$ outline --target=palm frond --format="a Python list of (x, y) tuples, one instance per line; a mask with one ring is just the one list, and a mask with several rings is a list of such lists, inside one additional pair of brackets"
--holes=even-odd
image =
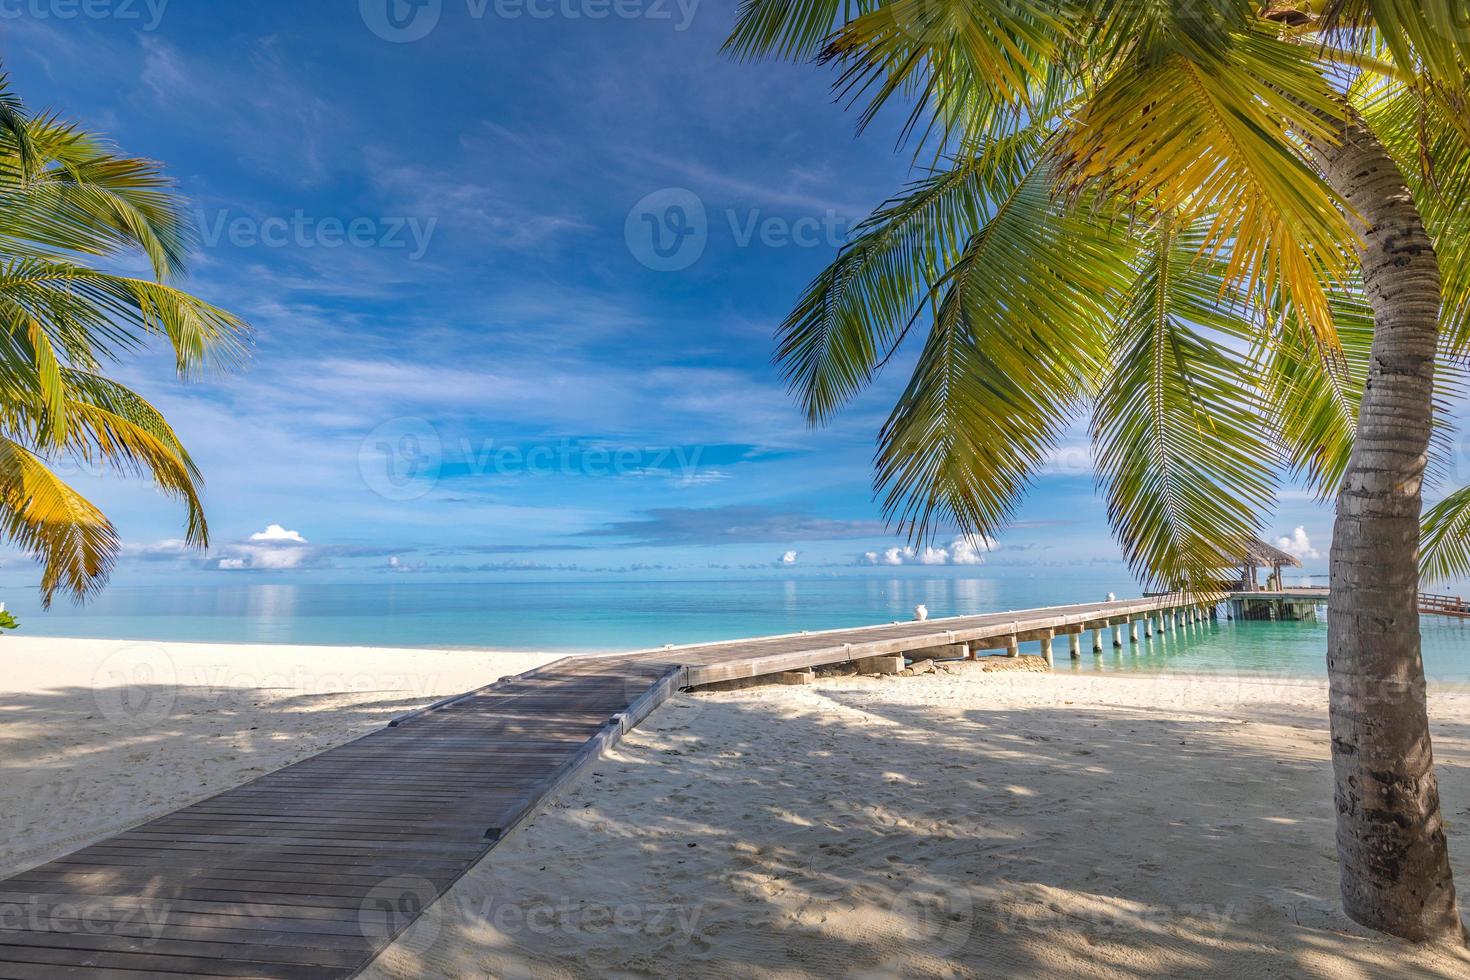
[(36, 169), (38, 157), (25, 108), (21, 99), (10, 90), (8, 73), (0, 71), (0, 139), (12, 149), (9, 155), (0, 151), (0, 182), (9, 182), (22, 185), (28, 181)]
[(1200, 256), (1211, 232), (1206, 222), (1178, 229), (1167, 219), (1153, 237), (1112, 337), (1109, 372), (1095, 401), (1092, 427), (1099, 480), (1107, 499), (1110, 520), (1136, 575), (1167, 590), (1205, 588), (1216, 584), (1227, 556), (1259, 532), (1261, 516), (1274, 501), (1277, 454), (1265, 409), (1252, 382), (1248, 360), (1221, 339), (1243, 340), (1252, 334), (1246, 298), (1230, 288), (1231, 274), (1226, 261)]
[(1069, 28), (1063, 5), (1052, 0), (891, 0), (841, 25), (823, 50), (821, 59), (843, 65), (839, 87), (847, 96), (866, 102), (859, 121), (860, 128), (870, 123), (895, 95), (904, 94), (912, 103), (906, 132), (911, 132), (928, 115), (947, 133), (964, 133), (992, 112), (1010, 107), (1030, 105), (1051, 76), (1058, 60), (1059, 40)]
[(115, 562), (120, 546), (114, 527), (98, 509), (49, 470), (42, 461), (24, 447), (0, 435), (0, 528), (8, 538), (32, 553), (43, 566), (41, 589), (43, 602), (48, 608), (58, 592), (66, 592), (81, 601), (100, 589)]
[(723, 46), (723, 50), (734, 57), (746, 60), (769, 56), (802, 61), (815, 56), (826, 46), (831, 35), (841, 24), (876, 8), (881, 0), (741, 0), (735, 26)]
[(1347, 279), (1357, 241), (1336, 196), (1304, 158), (1296, 136), (1304, 132), (1324, 141), (1334, 138), (1330, 119), (1341, 117), (1337, 101), (1302, 47), (1256, 31), (1237, 36), (1222, 58), (1206, 63), (1175, 53), (1155, 62), (1136, 58), (1113, 74), (1086, 103), (1065, 137), (1065, 172), (1070, 185), (1100, 188), (1190, 221), (1207, 217), (1211, 223), (1200, 245), (1202, 256), (1229, 255), (1226, 281), (1246, 294), (1260, 289), (1285, 294), (1324, 343), (1334, 344), (1331, 315), (1324, 284)]
[(820, 424), (870, 382), (879, 364), (889, 355), (910, 325), (938, 295), (937, 280), (958, 261), (973, 233), (1004, 206), (1008, 197), (1041, 162), (1047, 132), (1035, 126), (1001, 137), (952, 162), (952, 166), (913, 183), (858, 226), (833, 263), (814, 279), (777, 331), (776, 360), (811, 424)]
[(1257, 363), (1263, 386), (1263, 395), (1284, 446), (1290, 466), (1323, 501), (1337, 495), (1356, 437), (1357, 413), (1367, 372), (1374, 325), (1372, 309), (1356, 289), (1331, 290), (1329, 300), (1339, 343), (1336, 351), (1327, 351), (1298, 320), (1287, 311), (1277, 311), (1272, 327), (1261, 337)]
[[(95, 137), (49, 116), (28, 121), (27, 130), (41, 164), (23, 182), (0, 177), (0, 251), (13, 255), (34, 252), (55, 257), (69, 253), (114, 257), (137, 249), (147, 256), (159, 280), (182, 275), (193, 240), (193, 224), (172, 183), (152, 161), (119, 156)], [(0, 132), (0, 159), (16, 156), (17, 146)]]
[(1422, 578), (1427, 582), (1470, 579), (1470, 485), (1452, 493), (1429, 509), (1423, 516), (1420, 557)]
[[(101, 587), (118, 554), (117, 534), (104, 515), (48, 469), (47, 459), (67, 457), (146, 477), (187, 507), (187, 541), (203, 547), (209, 538), (199, 490), (199, 471), (162, 414), (135, 392), (97, 373), (104, 364), (160, 338), (171, 346), (179, 373), (187, 377), (207, 367), (239, 365), (248, 351), (249, 327), (243, 320), (163, 281), (181, 273), (194, 239), (184, 202), (157, 164), (121, 155), (105, 142), (53, 116), (30, 118), (0, 73), (0, 532), (35, 555), (43, 566), (41, 589), (46, 605), (61, 591), (82, 600)], [(156, 281), (113, 274), (85, 265), (85, 257), (124, 259), (140, 254), (149, 260)]]
[(250, 328), (242, 319), (173, 286), (144, 279), (113, 275), (69, 263), (28, 258), (0, 264), (0, 319), (28, 316), (40, 322), (57, 348), (66, 351), (73, 361), (92, 362), (138, 348), (150, 335), (162, 338), (171, 345), (180, 374), (188, 377), (211, 367), (230, 368), (241, 364), (249, 351)]
[(1010, 517), (1022, 492), (1053, 451), (1103, 365), (1106, 318), (1111, 304), (1126, 286), (1131, 247), (1099, 211), (1055, 199), (1050, 192), (1052, 168), (1044, 161), (1022, 175), (1012, 191), (970, 241), (959, 261), (942, 278), (943, 298), (909, 384), (880, 433), (875, 478), (887, 518), (919, 542), (950, 526), (972, 534), (995, 535)]
[(1438, 83), (1466, 91), (1466, 70), (1470, 65), (1470, 14), (1462, 0), (1327, 0), (1323, 26), (1329, 32), (1357, 39), (1374, 32), (1392, 53), (1393, 61), (1400, 66), (1419, 66)]
[(166, 495), (184, 502), (187, 513), (185, 542), (200, 548), (208, 546), (208, 528), (196, 479), (197, 473), (190, 459), (183, 455), (176, 436), (162, 421), (157, 412), (140, 398), (134, 397), (120, 404), (116, 398), (111, 399), (118, 412), (88, 401), (73, 401), (68, 408), (74, 421), (68, 432), (65, 449), (88, 462), (106, 463), (124, 474), (146, 476)]

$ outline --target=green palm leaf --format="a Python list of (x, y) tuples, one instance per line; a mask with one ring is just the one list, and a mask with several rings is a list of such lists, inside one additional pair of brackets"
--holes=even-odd
[(1260, 530), (1260, 514), (1273, 503), (1278, 455), (1266, 413), (1251, 379), (1249, 359), (1223, 341), (1251, 335), (1244, 295), (1231, 291), (1228, 262), (1200, 257), (1210, 232), (1206, 222), (1178, 229), (1167, 220), (1153, 237), (1111, 339), (1110, 367), (1095, 401), (1092, 428), (1099, 479), (1108, 501), (1110, 519), (1137, 574), (1164, 589), (1201, 589), (1216, 586), (1228, 555)]
[(1470, 485), (1452, 493), (1429, 509), (1424, 516), (1421, 549), (1421, 575), (1426, 582), (1470, 579)]
[(1022, 174), (943, 279), (944, 297), (910, 382), (880, 434), (875, 478), (888, 518), (921, 541), (948, 525), (984, 535), (996, 533), (1010, 516), (1022, 492), (1053, 451), (1104, 361), (1103, 329), (1109, 306), (1126, 284), (1131, 247), (1090, 204), (1060, 202), (1049, 193), (1054, 170), (1044, 158)]
[(1324, 343), (1332, 344), (1333, 328), (1325, 284), (1347, 279), (1356, 240), (1335, 196), (1305, 160), (1294, 133), (1308, 133), (1319, 139), (1333, 139), (1330, 120), (1341, 113), (1326, 82), (1302, 48), (1255, 31), (1238, 36), (1222, 56), (1205, 63), (1177, 53), (1156, 61), (1135, 58), (1108, 78), (1077, 114), (1064, 142), (1067, 180), (1078, 187), (1095, 187), (1179, 216), (1182, 221), (1209, 218), (1208, 233), (1200, 242), (1202, 254), (1228, 254), (1227, 282), (1246, 293), (1260, 288), (1287, 296)]
[[(93, 136), (53, 117), (29, 118), (0, 78), (0, 413), (0, 530), (43, 562), (41, 594), (48, 605), (59, 591), (82, 600), (101, 587), (118, 554), (118, 538), (103, 514), (46, 468), (48, 458), (70, 458), (145, 477), (186, 507), (187, 542), (203, 547), (209, 541), (195, 465), (161, 414), (138, 394), (98, 373), (105, 364), (160, 341), (171, 347), (179, 372), (186, 377), (211, 366), (236, 367), (248, 352), (249, 328), (241, 319), (161, 280), (180, 274), (193, 239), (184, 204), (155, 163), (121, 156)], [(140, 255), (148, 258), (157, 281), (113, 274), (84, 264), (87, 256), (123, 260)]]

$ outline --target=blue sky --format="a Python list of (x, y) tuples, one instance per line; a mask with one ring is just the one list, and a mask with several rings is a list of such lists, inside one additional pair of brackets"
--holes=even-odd
[[(863, 574), (869, 552), (886, 575), (897, 561), (923, 571), (974, 574), (969, 546), (909, 556), (884, 528), (869, 485), (874, 436), (907, 371), (903, 357), (830, 429), (807, 431), (770, 363), (772, 330), (804, 284), (832, 257), (843, 233), (909, 176), (894, 126), (882, 121), (860, 137), (830, 92), (831, 75), (813, 67), (735, 64), (717, 50), (734, 17), (733, 0), (429, 0), (418, 10), (396, 0), (402, 30), (384, 18), (388, 0), (227, 4), (179, 0), (8, 0), (0, 13), (0, 42), (13, 85), (34, 109), (53, 106), (137, 154), (163, 160), (195, 204), (203, 239), (190, 287), (250, 319), (259, 333), (249, 370), (183, 387), (160, 358), (127, 365), (121, 372), (165, 409), (204, 468), (215, 547), (207, 556), (179, 553), (180, 512), (143, 485), (72, 474), (118, 523), (128, 546), (119, 581), (266, 575), (333, 582), (397, 575), (508, 576)], [(1018, 518), (983, 557), (988, 574), (1058, 575), (1121, 568), (1078, 430), (1060, 449)], [(1331, 514), (1290, 490), (1270, 524), (1272, 538), (1304, 528), (1309, 571), (1323, 571)], [(22, 587), (37, 578), (28, 560), (12, 553), (0, 569), (0, 583)], [(648, 221), (669, 221), (654, 248)]]

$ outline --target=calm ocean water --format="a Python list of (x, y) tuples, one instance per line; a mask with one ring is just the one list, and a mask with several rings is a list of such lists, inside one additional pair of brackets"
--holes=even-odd
[[(681, 582), (616, 582), (308, 584), (112, 587), (83, 609), (63, 605), (42, 613), (31, 594), (8, 590), (9, 605), (22, 622), (22, 635), (212, 642), (251, 642), (344, 645), (466, 647), (556, 651), (619, 650), (910, 620), (915, 604), (924, 603), (933, 617), (1018, 609), (1137, 593), (1126, 582), (1012, 577), (981, 578), (847, 577), (819, 579)], [(1100, 658), (1087, 650), (1075, 666), (1059, 646), (1058, 669), (1177, 670), (1322, 675), (1326, 636), (1325, 623), (1222, 622), (1175, 632), (1118, 653), (1109, 646)], [(1427, 616), (1423, 628), (1426, 671), (1433, 680), (1470, 681), (1470, 623)]]

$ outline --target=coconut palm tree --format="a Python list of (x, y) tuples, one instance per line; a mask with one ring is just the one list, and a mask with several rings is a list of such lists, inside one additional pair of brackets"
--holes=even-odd
[[(905, 134), (923, 167), (916, 180), (873, 212), (804, 293), (777, 333), (777, 359), (810, 422), (824, 423), (912, 339), (917, 366), (878, 437), (875, 484), (890, 520), (918, 540), (952, 525), (972, 534), (996, 534), (1070, 425), (1086, 418), (1112, 525), (1136, 573), (1158, 587), (1199, 590), (1221, 580), (1221, 556), (1258, 531), (1287, 472), (1338, 502), (1331, 561), (1328, 661), (1342, 893), (1346, 913), (1364, 925), (1414, 940), (1462, 939), (1432, 763), (1416, 605), (1421, 484), (1433, 449), (1436, 361), (1470, 348), (1470, 115), (1470, 35), (1459, 0), (1335, 0), (1259, 6), (1256, 0), (744, 0), (728, 49), (739, 57), (815, 58), (838, 68), (838, 90), (860, 107), (862, 125), (907, 106)], [(1470, 525), (1465, 501), (1447, 540)]]
[[(64, 459), (144, 476), (186, 505), (188, 543), (206, 546), (209, 533), (200, 501), (198, 470), (165, 418), (140, 395), (102, 373), (110, 365), (159, 339), (171, 346), (179, 372), (188, 376), (210, 366), (236, 364), (246, 351), (248, 329), (242, 320), (168, 284), (182, 274), (191, 239), (183, 203), (154, 162), (121, 156), (101, 140), (52, 115), (30, 116), (0, 73), (0, 367), (0, 532), (35, 555), (42, 565), (41, 594), (47, 605), (59, 591), (81, 600), (102, 587), (121, 547), (114, 527), (96, 507), (56, 475), (50, 463)], [(125, 264), (145, 259), (152, 277), (126, 275)]]

